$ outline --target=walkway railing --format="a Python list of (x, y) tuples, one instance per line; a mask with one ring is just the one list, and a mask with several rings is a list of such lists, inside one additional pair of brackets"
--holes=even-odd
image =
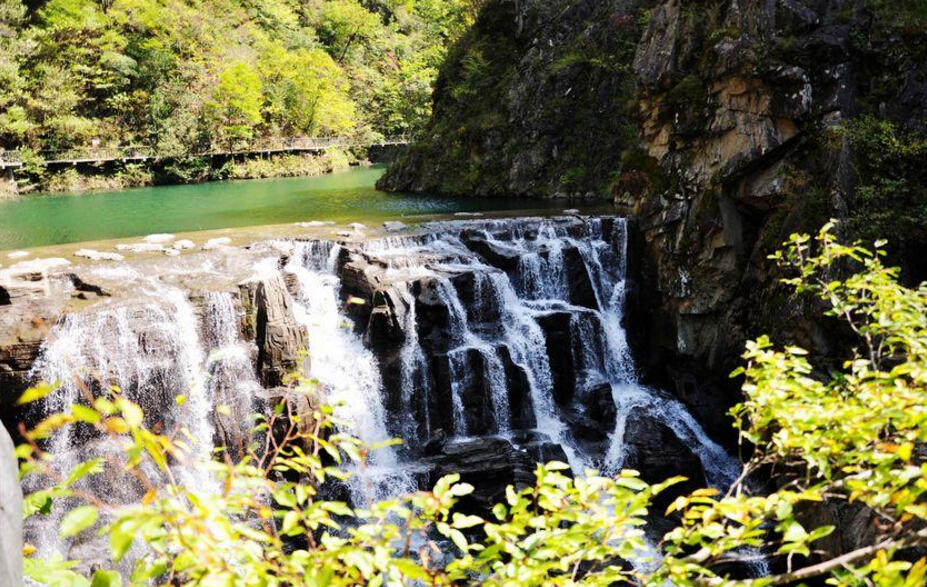
[[(303, 137), (258, 139), (238, 148), (215, 146), (207, 151), (185, 154), (189, 156), (221, 156), (309, 151), (320, 151), (332, 148), (363, 147), (398, 145), (408, 144), (411, 138), (403, 136), (394, 136), (376, 140), (364, 139), (352, 137)], [(84, 147), (61, 150), (43, 150), (35, 153), (45, 164), (73, 164), (115, 161), (144, 161), (161, 158), (169, 155), (159, 154), (155, 148), (147, 146), (125, 146), (121, 147)], [(21, 152), (0, 150), (0, 169), (17, 168), (22, 166), (24, 158)]]

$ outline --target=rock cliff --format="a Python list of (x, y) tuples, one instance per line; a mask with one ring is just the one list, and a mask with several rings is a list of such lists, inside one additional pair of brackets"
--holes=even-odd
[(812, 313), (777, 284), (780, 277), (766, 256), (793, 231), (814, 231), (829, 217), (843, 218), (849, 236), (893, 238), (893, 255), (911, 281), (927, 277), (927, 266), (918, 251), (927, 246), (927, 140), (927, 15), (921, 3), (868, 0), (716, 0), (694, 3), (678, 1), (493, 0), (447, 64), (435, 94), (435, 115), (421, 141), (387, 173), (380, 186), (390, 189), (435, 191), (459, 195), (503, 194), (545, 197), (596, 197), (612, 199), (636, 223), (632, 269), (637, 276), (636, 336), (649, 379), (674, 391), (718, 435), (730, 429), (723, 414), (737, 396), (736, 383), (727, 380), (747, 338), (766, 332), (781, 342), (794, 342), (831, 354), (840, 342)]

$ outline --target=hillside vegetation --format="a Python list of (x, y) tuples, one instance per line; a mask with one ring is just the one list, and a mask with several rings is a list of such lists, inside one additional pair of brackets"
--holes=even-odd
[(432, 81), (449, 45), (471, 23), (478, 0), (61, 0), (36, 1), (0, 0), (0, 148), (55, 149), (94, 145), (151, 145), (161, 154), (180, 155), (222, 146), (239, 147), (258, 139), (313, 135), (391, 135), (415, 132), (429, 116)]

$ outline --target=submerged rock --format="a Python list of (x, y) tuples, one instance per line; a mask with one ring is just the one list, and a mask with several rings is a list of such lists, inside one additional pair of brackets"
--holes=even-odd
[(383, 223), (384, 229), (388, 232), (398, 232), (407, 231), (409, 227), (402, 222), (398, 221), (387, 221)]
[(80, 249), (74, 253), (74, 256), (86, 258), (95, 261), (101, 260), (118, 261), (124, 261), (124, 256), (118, 253), (107, 252), (103, 252), (91, 249)]

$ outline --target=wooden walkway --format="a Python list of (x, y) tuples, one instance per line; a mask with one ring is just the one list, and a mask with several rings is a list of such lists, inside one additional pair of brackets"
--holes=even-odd
[[(367, 147), (374, 147), (409, 144), (410, 140), (406, 137), (386, 137), (378, 141), (372, 141), (346, 137), (300, 137), (284, 139), (270, 139), (255, 141), (246, 148), (238, 150), (216, 149), (183, 155), (199, 157), (225, 157), (267, 155), (307, 152), (319, 152), (334, 148)], [(129, 162), (142, 162), (172, 157), (173, 155), (158, 154), (153, 147), (139, 146), (128, 146), (124, 147), (91, 147), (62, 150), (49, 150), (37, 152), (46, 165), (71, 165), (105, 163), (114, 161)], [(0, 150), (0, 170), (15, 169), (22, 167), (24, 159), (19, 151), (8, 151)]]

